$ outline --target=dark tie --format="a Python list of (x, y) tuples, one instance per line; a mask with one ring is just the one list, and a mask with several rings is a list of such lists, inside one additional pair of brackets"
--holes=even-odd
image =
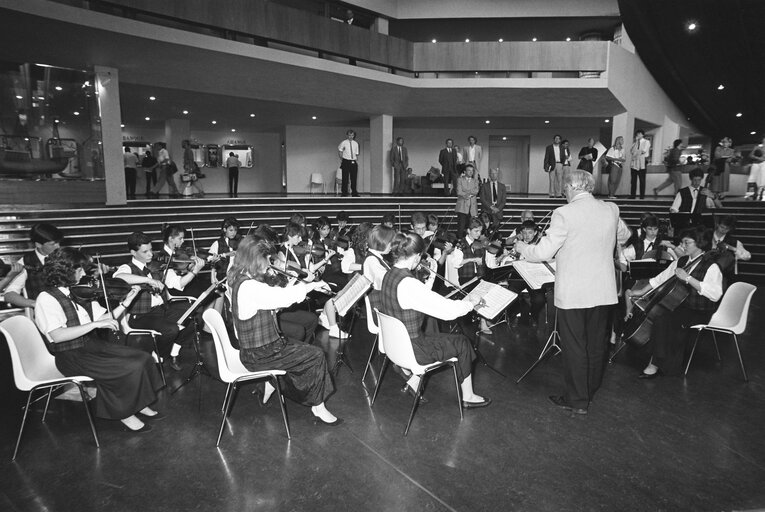
[(655, 242), (649, 242), (648, 247), (647, 245), (646, 252), (652, 250), (654, 243)]
[(492, 199), (493, 203), (496, 203), (497, 201), (497, 195), (496, 186), (496, 182), (492, 182)]

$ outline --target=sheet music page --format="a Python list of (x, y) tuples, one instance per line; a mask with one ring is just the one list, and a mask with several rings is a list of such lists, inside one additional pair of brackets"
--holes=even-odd
[(337, 310), (338, 315), (344, 316), (372, 286), (372, 284), (367, 278), (360, 274), (356, 274), (341, 291), (339, 291), (333, 300)]
[(486, 281), (481, 281), (468, 295), (468, 299), (476, 297), (484, 301), (484, 306), (474, 309), (477, 313), (487, 319), (491, 320), (500, 314), (511, 302), (517, 298), (517, 294), (496, 284)]
[[(532, 289), (536, 290), (541, 288), (543, 284), (550, 283), (555, 281), (555, 276), (547, 267), (544, 263), (531, 262), (524, 260), (519, 260), (514, 263), (515, 269)], [(554, 260), (546, 263), (555, 270), (556, 269)]]

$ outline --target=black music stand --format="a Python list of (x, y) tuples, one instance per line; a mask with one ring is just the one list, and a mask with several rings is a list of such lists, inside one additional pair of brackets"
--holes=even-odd
[(516, 384), (518, 384), (528, 375), (541, 364), (549, 358), (554, 356), (560, 353), (562, 349), (558, 343), (560, 340), (560, 336), (557, 329), (558, 317), (558, 311), (556, 307), (554, 322), (553, 330), (549, 336), (537, 360), (526, 370), (521, 377), (516, 380)]
[[(480, 328), (480, 315), (475, 315), (479, 328), (475, 334), (476, 341), (473, 345), (473, 349), (479, 362), (492, 371), (499, 375), (504, 379), (507, 376), (488, 363), (486, 359), (480, 351), (479, 347), (481, 340), (481, 335), (485, 333)], [(494, 319), (490, 321), (489, 329), (502, 324), (502, 323), (509, 324), (507, 320), (507, 314), (506, 309), (502, 315), (502, 320), (492, 323)]]

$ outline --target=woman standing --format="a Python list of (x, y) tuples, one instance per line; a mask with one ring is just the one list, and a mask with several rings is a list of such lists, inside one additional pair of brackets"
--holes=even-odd
[(457, 195), (458, 197), (455, 209), (458, 219), (458, 237), (464, 236), (469, 220), (473, 217), (477, 216), (477, 198), (480, 186), (478, 180), (474, 178), (475, 169), (473, 164), (467, 163), (464, 176), (459, 177), (457, 184)]
[(608, 195), (610, 199), (616, 199), (616, 192), (619, 186), (621, 178), (623, 164), (626, 160), (623, 145), (624, 140), (622, 136), (618, 136), (614, 141), (613, 145), (606, 153), (605, 158), (608, 163), (609, 170), (608, 185)]
[(147, 432), (152, 428), (141, 420), (158, 420), (165, 417), (148, 406), (157, 400), (155, 391), (161, 388), (161, 379), (150, 354), (137, 349), (100, 340), (93, 333), (94, 329), (105, 328), (116, 332), (119, 328), (117, 320), (137, 296), (138, 286), (133, 286), (128, 294), (110, 314), (95, 301), (89, 302), (83, 306), (73, 299), (69, 287), (79, 282), (85, 273), (83, 267), (89, 259), (81, 252), (73, 248), (66, 247), (55, 250), (48, 258), (43, 268), (43, 276), (49, 287), (38, 296), (35, 311), (35, 322), (48, 341), (49, 350), (54, 354), (56, 367), (65, 376), (85, 375), (94, 379), (98, 391), (95, 402), (97, 416), (108, 419), (120, 420), (126, 429), (133, 432)]
[(710, 190), (718, 195), (718, 199), (723, 199), (729, 190), (730, 178), (730, 162), (735, 156), (735, 151), (732, 147), (732, 139), (729, 137), (724, 137), (716, 148), (713, 155), (715, 172), (712, 176), (712, 181)]
[(578, 155), (579, 163), (576, 169), (588, 171), (592, 175), (594, 162), (597, 160), (598, 154), (598, 150), (594, 146), (595, 142), (593, 138), (589, 138), (587, 141), (587, 145), (581, 149)]

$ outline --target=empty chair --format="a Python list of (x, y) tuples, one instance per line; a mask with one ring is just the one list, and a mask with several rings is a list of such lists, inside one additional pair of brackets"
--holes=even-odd
[(310, 192), (313, 193), (313, 189), (314, 185), (320, 185), (322, 188), (322, 194), (326, 193), (325, 192), (325, 182), (322, 173), (312, 173), (310, 180)]
[(25, 425), (33, 393), (39, 389), (47, 389), (48, 394), (42, 418), (44, 423), (50, 401), (52, 389), (64, 384), (73, 383), (78, 387), (96, 445), (100, 447), (99, 441), (85, 392), (82, 383), (94, 381), (88, 376), (78, 376), (66, 377), (59, 372), (55, 365), (55, 358), (47, 349), (41, 335), (33, 321), (24, 316), (16, 316), (7, 319), (0, 324), (0, 332), (5, 338), (10, 352), (15, 384), (20, 391), (27, 391), (28, 395), (12, 459), (15, 460)]
[(743, 282), (736, 282), (731, 285), (725, 293), (717, 310), (706, 325), (702, 324), (695, 325), (690, 328), (698, 330), (685, 371), (686, 376), (694, 355), (701, 333), (705, 330), (711, 331), (718, 359), (720, 359), (716, 336), (717, 332), (731, 334), (735, 345), (744, 379), (748, 380), (737, 337), (745, 331), (748, 318), (748, 311), (752, 297), (757, 288), (751, 284)]
[(463, 418), (461, 396), (461, 390), (456, 368), (457, 358), (455, 357), (425, 365), (417, 363), (410, 338), (406, 328), (402, 322), (395, 318), (381, 313), (375, 309), (379, 323), (379, 342), (382, 346), (386, 357), (384, 361), (372, 401), (373, 404), (379, 388), (388, 360), (401, 367), (410, 371), (415, 375), (422, 377), (416, 390), (411, 411), (403, 435), (407, 435), (422, 392), (425, 378), (431, 372), (445, 366), (452, 366), (456, 389), (457, 402), (461, 420)]
[(233, 348), (230, 342), (227, 330), (220, 313), (213, 309), (208, 309), (203, 314), (203, 319), (210, 329), (213, 337), (216, 352), (218, 368), (221, 380), (228, 384), (222, 407), (223, 415), (217, 439), (216, 446), (220, 443), (226, 420), (230, 412), (237, 390), (238, 385), (243, 382), (265, 379), (270, 379), (275, 389), (276, 397), (279, 402), (286, 432), (288, 438), (291, 438), (284, 401), (278, 377), (286, 374), (284, 370), (275, 370), (252, 372), (246, 369), (239, 358), (239, 351)]

